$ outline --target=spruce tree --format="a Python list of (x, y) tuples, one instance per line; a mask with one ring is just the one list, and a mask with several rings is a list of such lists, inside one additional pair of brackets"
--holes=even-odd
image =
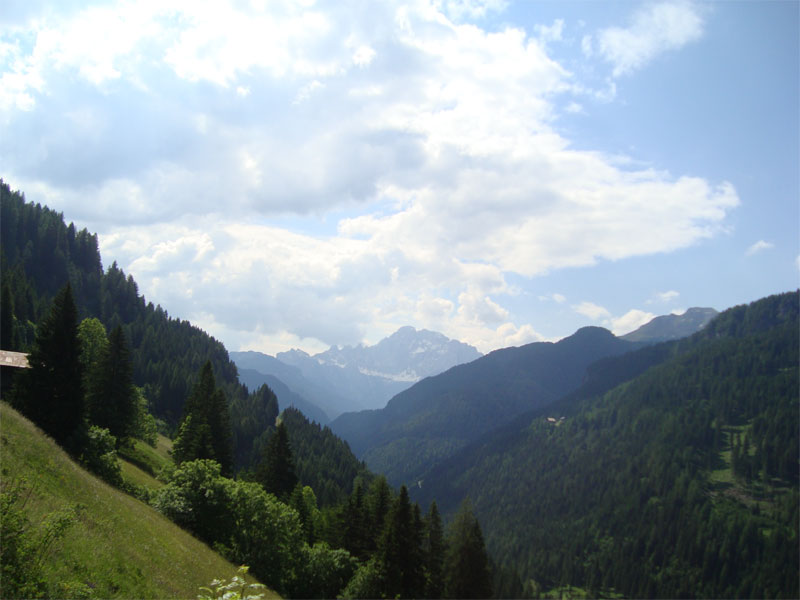
[(232, 474), (233, 466), (233, 442), (230, 415), (227, 399), (223, 390), (218, 388), (212, 396), (209, 419), (209, 426), (214, 450), (215, 460), (221, 464), (223, 476), (228, 476)]
[(465, 501), (448, 530), (448, 549), (445, 559), (444, 572), (445, 596), (449, 598), (489, 598), (492, 594), (492, 583), (488, 557), (481, 529), (479, 523), (473, 514), (469, 502)]
[(210, 361), (207, 361), (201, 369), (198, 379), (184, 405), (184, 416), (173, 446), (173, 456), (178, 464), (197, 459), (209, 459), (217, 461), (220, 465), (223, 476), (232, 475), (233, 465), (232, 437), (228, 404), (222, 389), (217, 389)]
[(374, 534), (369, 525), (369, 517), (365, 505), (363, 487), (359, 481), (345, 506), (342, 517), (343, 540), (344, 548), (353, 556), (361, 560), (368, 558), (369, 552), (369, 540)]
[(15, 330), (14, 321), (15, 321), (14, 314), (13, 300), (10, 288), (7, 282), (4, 282), (0, 294), (0, 349), (14, 351), (18, 350), (18, 342)]
[(406, 487), (402, 486), (390, 512), (385, 529), (379, 543), (378, 554), (384, 580), (387, 597), (413, 598), (421, 595), (424, 590), (424, 580), (419, 531), (414, 518), (414, 510), (411, 505)]
[(107, 345), (102, 350), (99, 358), (92, 368), (88, 386), (87, 401), (90, 423), (108, 429), (110, 433), (116, 437), (118, 445), (126, 438), (132, 435), (136, 422), (138, 410), (136, 393), (133, 383), (132, 367), (129, 350), (122, 327), (118, 325), (114, 328), (109, 336)]
[(80, 452), (83, 441), (82, 435), (85, 431), (85, 413), (82, 366), (79, 359), (80, 347), (77, 336), (78, 322), (78, 312), (73, 297), (71, 288), (68, 283), (55, 296), (50, 312), (38, 328), (33, 348), (28, 358), (30, 368), (20, 374), (13, 396), (16, 407), (40, 427), (57, 442), (73, 453)]
[(426, 584), (424, 597), (429, 598), (441, 598), (444, 590), (443, 579), (443, 570), (445, 551), (445, 541), (442, 523), (436, 502), (433, 500), (425, 519), (424, 547)]
[(273, 494), (283, 501), (287, 501), (298, 482), (295, 470), (293, 457), (285, 425), (281, 421), (265, 447), (260, 464), (256, 467), (256, 480), (260, 482), (266, 491)]

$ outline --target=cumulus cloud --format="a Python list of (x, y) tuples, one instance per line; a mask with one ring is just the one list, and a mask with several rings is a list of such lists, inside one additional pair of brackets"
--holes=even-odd
[(613, 66), (613, 76), (617, 77), (629, 74), (643, 67), (661, 54), (681, 47), (700, 38), (703, 33), (703, 18), (698, 6), (688, 1), (646, 3), (636, 11), (627, 27), (611, 27), (598, 32), (596, 39), (584, 37), (582, 41), (582, 48), (585, 55), (590, 56), (596, 53)]
[(774, 248), (774, 244), (763, 240), (759, 240), (753, 244), (747, 249), (746, 254), (747, 256), (751, 256), (764, 251)]
[(576, 312), (593, 320), (600, 321), (611, 317), (611, 313), (606, 308), (591, 302), (585, 301), (572, 306), (572, 309)]
[(637, 309), (632, 309), (620, 317), (611, 320), (611, 331), (618, 336), (624, 335), (633, 331), (655, 318), (655, 314)]
[(657, 292), (651, 299), (647, 300), (646, 304), (661, 303), (669, 303), (677, 299), (680, 295), (679, 291), (673, 290), (669, 290), (664, 292)]
[[(555, 98), (573, 90), (575, 77), (549, 55), (545, 42), (561, 38), (562, 22), (539, 28), (534, 38), (515, 26), (488, 30), (468, 21), (502, 9), (503, 2), (332, 3), (243, 3), (151, 0), (81, 9), (35, 21), (33, 28), (0, 33), (0, 149), (8, 181), (100, 234), (103, 255), (131, 271), (148, 297), (207, 327), (234, 348), (266, 343), (345, 344), (378, 339), (405, 323), (420, 324), (477, 345), (482, 350), (543, 339), (529, 323), (521, 323), (509, 306), (509, 274), (530, 278), (558, 269), (686, 248), (719, 232), (739, 197), (731, 184), (627, 165), (603, 153), (577, 149), (554, 128)], [(692, 40), (692, 5), (657, 4), (643, 9), (628, 29), (604, 33), (587, 43), (624, 73), (636, 69), (658, 53)], [(612, 318), (606, 309), (584, 302), (575, 310), (595, 320)], [(638, 53), (625, 54), (620, 46), (626, 31)], [(652, 33), (657, 23), (668, 33)]]

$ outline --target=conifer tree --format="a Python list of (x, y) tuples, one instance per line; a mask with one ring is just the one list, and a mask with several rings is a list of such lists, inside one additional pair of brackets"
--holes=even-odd
[(281, 421), (268, 441), (263, 453), (261, 461), (256, 470), (256, 480), (260, 482), (266, 491), (285, 501), (289, 498), (298, 481), (295, 470), (293, 457), (286, 427)]
[(385, 529), (379, 543), (378, 555), (382, 567), (386, 596), (391, 597), (412, 598), (420, 596), (424, 590), (423, 569), (420, 545), (419, 531), (414, 521), (414, 511), (409, 499), (407, 488), (402, 486), (390, 512)]
[(14, 403), (20, 411), (33, 421), (57, 442), (73, 453), (80, 452), (85, 428), (85, 413), (82, 366), (79, 359), (80, 349), (77, 335), (78, 313), (73, 297), (71, 288), (68, 283), (56, 294), (49, 314), (39, 326), (33, 348), (28, 358), (30, 368), (22, 373), (14, 393)]
[(368, 502), (370, 521), (369, 525), (374, 534), (369, 538), (373, 541), (369, 549), (374, 552), (377, 548), (377, 538), (385, 528), (388, 515), (391, 507), (392, 497), (392, 492), (385, 477), (380, 475), (371, 484), (368, 498)]
[(488, 557), (480, 525), (473, 514), (469, 502), (465, 501), (448, 530), (448, 550), (445, 558), (444, 571), (445, 596), (449, 598), (489, 598), (492, 594), (492, 583)]
[(108, 339), (105, 327), (99, 319), (95, 318), (86, 318), (78, 325), (78, 337), (80, 345), (80, 353), (79, 358), (83, 368), (84, 376), (84, 388), (87, 394), (89, 393), (89, 381), (98, 362), (108, 347)]
[(129, 349), (122, 329), (119, 325), (114, 328), (109, 336), (108, 343), (102, 350), (99, 358), (91, 370), (88, 387), (87, 402), (90, 423), (108, 429), (111, 434), (117, 438), (118, 445), (133, 433), (138, 411), (138, 400), (133, 383), (132, 368)]
[(444, 590), (443, 579), (443, 570), (445, 551), (445, 542), (443, 528), (437, 505), (433, 500), (425, 519), (424, 548), (426, 581), (425, 598), (441, 598)]
[(7, 282), (4, 282), (0, 294), (0, 349), (14, 351), (18, 349), (18, 344), (14, 324), (14, 313), (13, 300), (10, 287)]
[(344, 548), (352, 555), (360, 559), (367, 559), (369, 552), (369, 540), (374, 535), (369, 525), (369, 516), (365, 505), (363, 488), (359, 481), (345, 506), (343, 513), (343, 538)]
[(210, 361), (207, 361), (201, 369), (198, 379), (184, 405), (184, 416), (173, 446), (173, 456), (177, 463), (199, 459), (209, 459), (217, 461), (220, 465), (223, 476), (228, 476), (232, 473), (233, 465), (232, 439), (229, 409), (223, 390), (217, 389)]
[(227, 399), (223, 390), (218, 388), (213, 394), (210, 408), (209, 425), (215, 458), (221, 465), (223, 476), (228, 476), (232, 474), (233, 466), (233, 445), (232, 432), (229, 409)]

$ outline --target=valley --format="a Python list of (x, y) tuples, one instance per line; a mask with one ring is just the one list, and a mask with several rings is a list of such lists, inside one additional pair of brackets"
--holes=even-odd
[[(214, 578), (233, 578), (238, 564), (250, 565), (250, 581), (267, 584), (266, 597), (696, 597), (797, 597), (798, 591), (798, 323), (800, 291), (785, 292), (724, 310), (696, 309), (656, 318), (620, 338), (603, 327), (584, 327), (556, 342), (535, 342), (486, 353), (433, 332), (404, 327), (373, 346), (334, 347), (320, 354), (232, 352), (202, 330), (145, 301), (132, 277), (114, 264), (103, 270), (95, 236), (66, 225), (62, 215), (26, 201), (2, 184), (2, 347), (29, 355), (30, 369), (2, 368), (2, 529), (19, 553), (3, 550), (4, 595), (35, 597), (190, 597)], [(49, 412), (54, 396), (75, 404), (65, 419), (53, 419)], [(98, 398), (131, 416), (128, 423), (109, 418)]]

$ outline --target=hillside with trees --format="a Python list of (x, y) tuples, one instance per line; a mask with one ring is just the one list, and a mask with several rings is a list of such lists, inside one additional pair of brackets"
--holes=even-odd
[(578, 392), (540, 411), (529, 413), (501, 432), (488, 436), (429, 472), (414, 496), (423, 501), (434, 496), (445, 514), (452, 512), (465, 495), (469, 495), (487, 532), (487, 543), (494, 557), (520, 575), (518, 593), (535, 594), (560, 585), (577, 585), (594, 597), (618, 593), (632, 597), (798, 597), (798, 303), (798, 292), (769, 298), (726, 311), (689, 340), (647, 348), (633, 355), (605, 360)]

